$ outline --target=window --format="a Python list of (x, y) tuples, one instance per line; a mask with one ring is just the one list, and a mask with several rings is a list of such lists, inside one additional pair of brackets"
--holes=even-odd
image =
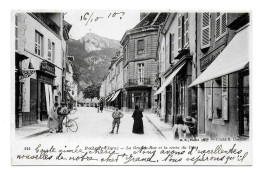
[(182, 22), (184, 22), (183, 27), (184, 25), (184, 35), (183, 33), (184, 39), (184, 47), (186, 47), (188, 45), (189, 41), (188, 32), (189, 28), (188, 13), (185, 13), (183, 19), (184, 17), (184, 21)]
[(177, 91), (176, 95), (177, 103), (177, 113), (180, 115), (185, 116), (185, 90), (186, 86), (185, 85), (185, 81), (180, 81), (176, 86), (176, 91)]
[(55, 43), (52, 42), (52, 62), (56, 62), (54, 61), (55, 59)]
[(52, 44), (49, 38), (48, 41), (48, 60), (51, 60), (52, 58)]
[(226, 34), (227, 30), (227, 13), (216, 13), (216, 17), (215, 30), (215, 39), (216, 41)]
[(201, 49), (206, 48), (210, 46), (210, 31), (211, 33), (210, 26), (210, 13), (208, 12), (204, 12), (206, 13), (202, 13), (201, 16), (201, 29), (202, 27), (201, 32)]
[(205, 111), (208, 115), (208, 119), (221, 120), (221, 121), (226, 120), (228, 120), (228, 75), (226, 75), (209, 82), (207, 82), (207, 91), (208, 89), (206, 96), (206, 111)]
[(249, 136), (249, 122), (250, 118), (249, 113), (249, 72), (248, 70), (243, 72), (242, 72), (240, 80), (240, 86), (243, 86), (241, 87), (240, 88), (240, 96), (241, 100), (240, 115), (240, 134), (243, 135)]
[(35, 32), (35, 54), (40, 55), (38, 56), (43, 56), (43, 35), (36, 31)]
[(178, 18), (178, 50), (181, 50), (182, 48), (182, 15), (179, 15)]
[(170, 55), (169, 62), (170, 64), (173, 63), (174, 55), (174, 33), (170, 34)]
[(143, 84), (144, 82), (144, 63), (139, 63), (138, 65), (137, 63), (138, 69), (137, 68), (138, 71), (138, 84)]
[(15, 50), (18, 50), (18, 17), (19, 16), (15, 15)]
[(142, 40), (138, 40), (137, 43), (137, 55), (145, 54), (144, 53), (145, 47), (145, 43), (143, 38)]

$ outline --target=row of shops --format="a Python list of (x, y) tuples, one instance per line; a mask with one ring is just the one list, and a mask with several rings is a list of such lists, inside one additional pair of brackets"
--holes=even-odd
[(159, 71), (157, 81), (157, 90), (155, 94), (158, 100), (157, 114), (159, 115), (160, 119), (172, 125), (176, 123), (176, 117), (181, 116), (184, 118), (190, 116), (196, 120), (197, 136), (203, 137), (207, 136), (213, 139), (221, 137), (238, 137), (247, 138), (249, 135), (250, 118), (249, 113), (249, 70), (250, 48), (250, 36), (251, 30), (248, 13), (170, 13), (167, 18), (159, 33), (159, 43), (158, 47), (159, 63)]
[[(145, 14), (141, 13), (141, 21), (132, 29), (127, 31), (121, 40), (122, 48), (120, 56), (113, 59), (110, 67), (108, 76), (105, 77), (100, 90), (101, 102), (109, 108), (113, 108), (117, 107), (125, 111), (132, 111), (136, 104), (145, 111), (153, 112), (157, 114), (160, 119), (166, 123), (174, 125), (178, 116), (187, 117), (192, 117), (195, 121), (197, 136), (202, 137), (206, 136), (211, 138), (222, 137), (238, 137), (247, 138), (250, 136), (249, 95), (249, 77), (250, 41), (251, 36), (250, 17), (249, 13), (215, 13), (205, 12), (203, 13), (149, 13)], [(117, 63), (119, 59), (122, 63), (122, 67), (117, 67)], [(119, 74), (123, 75), (118, 78)], [(123, 84), (119, 83), (123, 80)]]

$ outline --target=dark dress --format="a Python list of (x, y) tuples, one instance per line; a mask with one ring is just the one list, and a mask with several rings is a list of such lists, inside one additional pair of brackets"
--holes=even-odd
[(142, 118), (143, 116), (142, 111), (138, 110), (135, 110), (132, 116), (134, 118), (134, 122), (132, 132), (138, 134), (144, 134), (143, 123)]

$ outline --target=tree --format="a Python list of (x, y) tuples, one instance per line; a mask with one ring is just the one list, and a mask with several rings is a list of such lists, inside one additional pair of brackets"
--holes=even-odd
[(93, 85), (89, 86), (85, 89), (84, 94), (84, 98), (89, 98), (93, 99), (95, 97), (99, 98), (99, 94), (100, 86), (98, 85)]
[(79, 66), (78, 66), (74, 64), (73, 67), (73, 80), (78, 84), (79, 84), (80, 78), (81, 73), (80, 70)]

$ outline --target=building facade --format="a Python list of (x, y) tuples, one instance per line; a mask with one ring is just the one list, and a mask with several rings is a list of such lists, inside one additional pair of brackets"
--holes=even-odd
[(145, 15), (142, 19), (133, 29), (126, 31), (121, 41), (123, 48), (123, 66), (124, 76), (123, 83), (124, 81), (123, 98), (123, 110), (133, 110), (137, 104), (142, 110), (153, 111), (156, 109), (156, 97), (154, 96), (156, 83), (155, 82), (157, 71), (158, 62), (156, 60), (156, 50), (157, 46), (158, 34), (159, 25), (163, 23), (167, 14), (165, 13), (150, 13)]
[(196, 77), (193, 66), (196, 61), (196, 45), (195, 38), (196, 26), (195, 22), (196, 14), (194, 13), (169, 13), (166, 19), (164, 24), (161, 26), (159, 34), (159, 41), (157, 51), (158, 58), (159, 64), (158, 83), (156, 95), (159, 102), (157, 111), (161, 118), (161, 119), (170, 124), (174, 124), (177, 116), (181, 116), (184, 117), (189, 116), (196, 117), (196, 106), (195, 108), (196, 100), (196, 92), (188, 87), (191, 83), (192, 80)]
[(197, 136), (202, 137), (218, 138), (225, 137), (248, 137), (250, 133), (249, 130), (249, 78), (250, 34), (249, 13), (206, 13), (169, 13), (165, 22), (160, 28), (157, 51), (158, 66), (157, 85), (158, 89), (155, 94), (158, 100), (157, 113), (166, 123), (174, 124), (176, 116), (181, 116), (184, 118), (188, 116), (193, 117), (197, 131)]
[[(63, 70), (64, 60), (67, 54), (66, 42), (66, 38), (68, 38), (68, 32), (71, 26), (67, 23), (65, 23), (62, 13), (14, 13), (15, 23), (15, 51), (17, 63), (16, 78), (16, 109), (17, 107), (16, 116), (16, 127), (20, 127), (24, 125), (29, 125), (47, 119), (50, 109), (54, 102), (59, 102), (62, 100), (63, 86)], [(23, 62), (19, 60), (24, 59)]]
[(198, 94), (198, 131), (201, 136), (210, 136), (211, 138), (222, 137), (249, 137), (249, 122), (250, 118), (249, 113), (249, 58), (250, 34), (249, 13), (198, 13), (197, 16), (198, 21), (197, 28), (198, 32), (197, 37), (197, 70), (198, 78), (193, 82), (192, 86), (197, 86)]

